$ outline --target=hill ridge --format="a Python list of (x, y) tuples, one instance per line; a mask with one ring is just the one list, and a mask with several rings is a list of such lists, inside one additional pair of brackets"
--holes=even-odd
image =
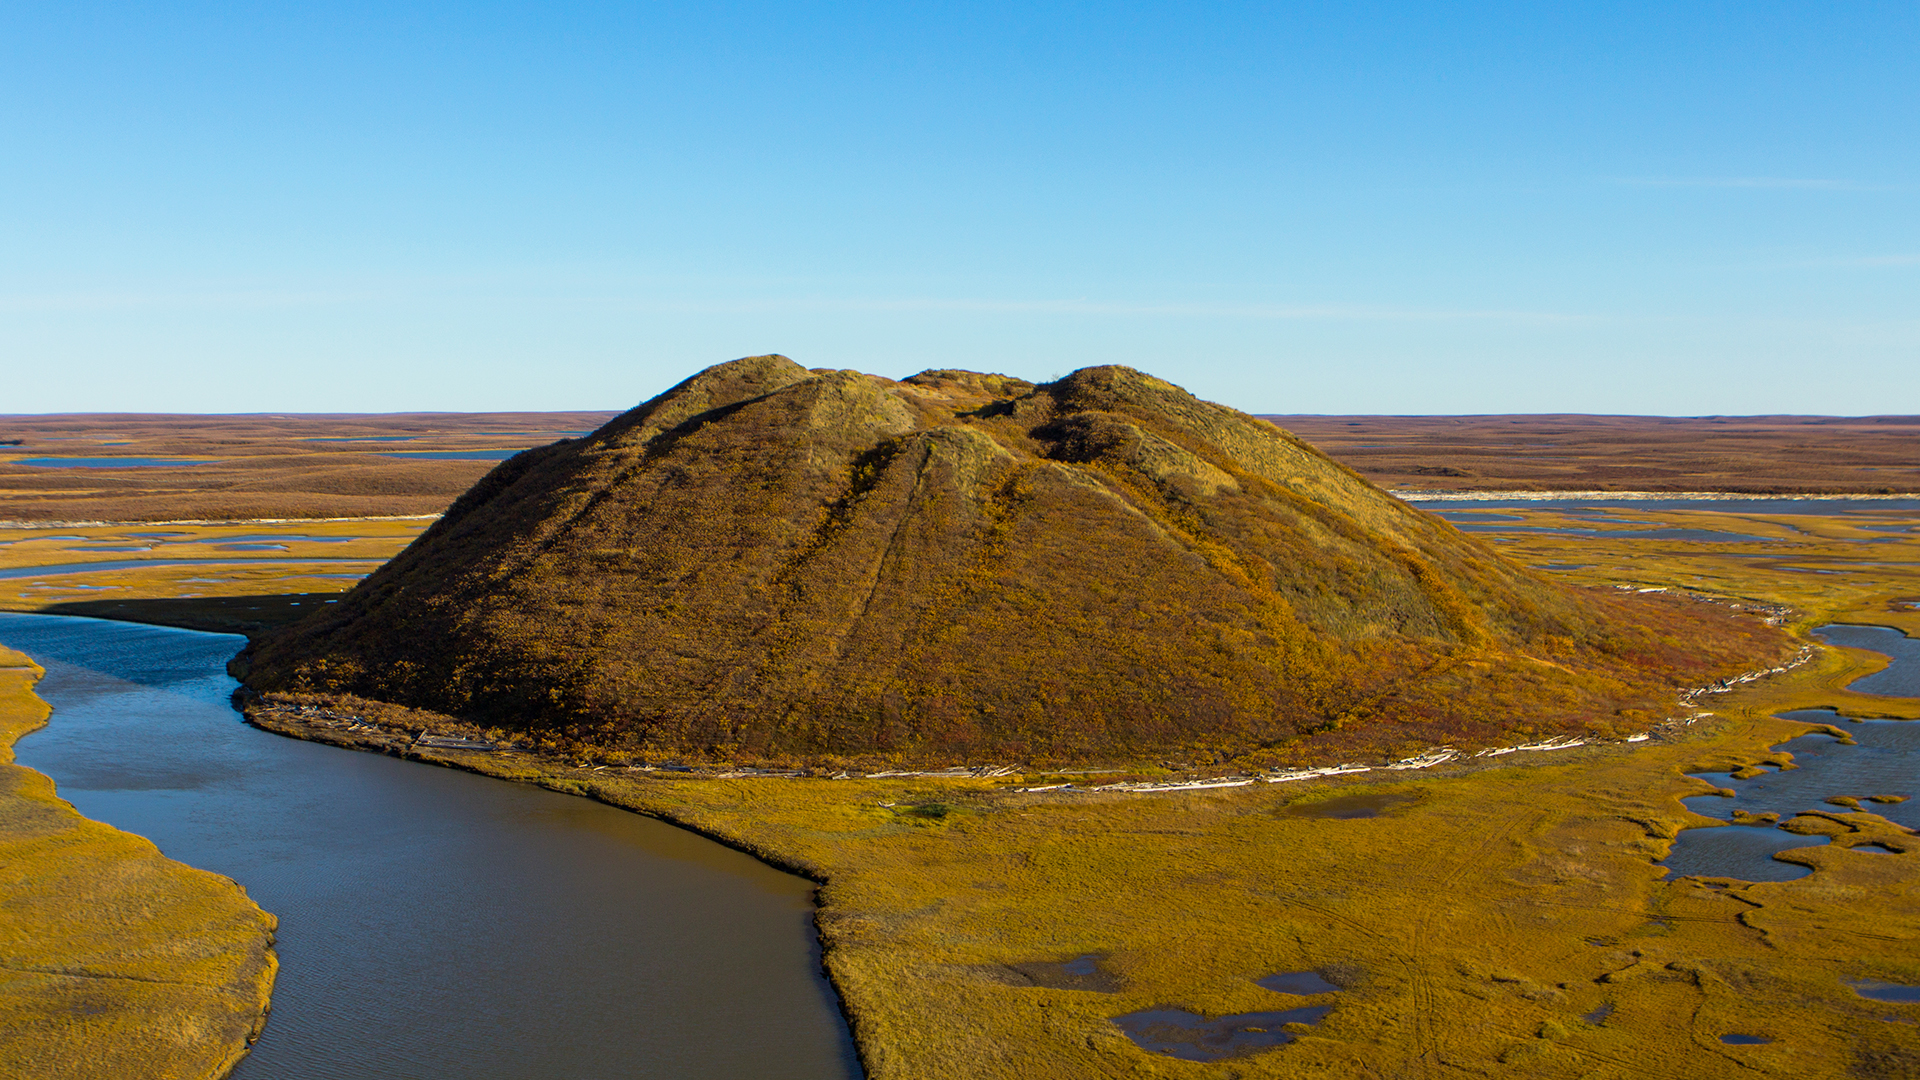
[(1500, 734), (1515, 718), (1471, 711), (1523, 699), (1563, 729), (1586, 730), (1776, 644), (1759, 628), (1693, 607), (1568, 589), (1504, 560), (1486, 544), (1391, 496), (1291, 434), (1125, 366), (1091, 367), (1050, 383), (942, 369), (895, 381), (762, 355), (707, 368), (589, 434), (522, 453), (488, 474), (413, 545), (327, 611), (255, 643), (235, 666), (257, 690), (352, 694), (604, 746), (722, 756), (1073, 759), (1183, 754), (1296, 756), (1358, 740), (1400, 746)]

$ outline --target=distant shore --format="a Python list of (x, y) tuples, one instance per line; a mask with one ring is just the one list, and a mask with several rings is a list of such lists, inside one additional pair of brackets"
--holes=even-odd
[(1688, 500), (1693, 501), (1894, 501), (1920, 499), (1920, 492), (1909, 493), (1837, 494), (1755, 494), (1721, 491), (1691, 491), (1679, 492), (1657, 491), (1547, 490), (1516, 491), (1449, 489), (1445, 490), (1388, 490), (1391, 495), (1408, 502), (1446, 501)]
[(444, 515), (438, 513), (420, 514), (350, 516), (346, 517), (261, 517), (206, 519), (115, 520), (0, 520), (0, 529), (100, 528), (167, 526), (201, 526), (214, 527), (286, 524), (346, 523), (354, 522), (436, 520)]

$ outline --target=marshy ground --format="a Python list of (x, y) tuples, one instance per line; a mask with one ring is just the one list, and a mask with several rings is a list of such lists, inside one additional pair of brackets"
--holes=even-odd
[[(1724, 1075), (1909, 1077), (1920, 1074), (1920, 1005), (1856, 988), (1920, 985), (1920, 846), (1864, 798), (1916, 792), (1840, 792), (1803, 826), (1835, 842), (1782, 854), (1814, 872), (1790, 882), (1665, 877), (1660, 861), (1682, 828), (1726, 827), (1681, 803), (1713, 788), (1689, 774), (1750, 771), (1808, 725), (1775, 714), (1824, 706), (1844, 716), (1920, 718), (1920, 701), (1853, 694), (1846, 684), (1885, 664), (1878, 654), (1832, 647), (1793, 672), (1699, 699), (1700, 720), (1659, 729), (1666, 715), (1637, 718), (1655, 737), (1394, 773), (1166, 794), (1017, 792), (1044, 777), (843, 779), (691, 778), (667, 772), (628, 772), (549, 757), (408, 746), (408, 739), (261, 717), (289, 734), (372, 747), (577, 793), (680, 823), (821, 879), (819, 920), (829, 969), (843, 997), (869, 1073), (875, 1077), (1364, 1076), (1694, 1077)], [(1875, 623), (1920, 636), (1920, 512), (1863, 505), (1824, 515), (1640, 507), (1596, 516), (1549, 505), (1478, 519), (1509, 557), (1578, 584), (1688, 590), (1780, 608), (1799, 635), (1828, 622)], [(129, 526), (5, 530), (0, 569), (43, 568), (0, 580), (0, 608), (118, 604), (159, 617), (286, 619), (350, 586), (358, 566), (267, 559), (390, 556), (421, 524), (307, 523), (184, 528), (182, 544), (277, 543), (233, 538), (283, 532), (286, 551), (231, 551), (232, 570), (160, 562), (184, 549), (74, 552), (63, 548), (128, 546)], [(1113, 1019), (1154, 1009), (1210, 1020), (1322, 1007), (1318, 1022), (1285, 1027), (1288, 1043), (1207, 1064), (1140, 1048)], [(1316, 972), (1339, 989), (1301, 995), (1260, 985), (1277, 972)], [(107, 559), (154, 564), (86, 572), (45, 567)], [(322, 545), (287, 534), (363, 537)]]
[(418, 536), (432, 519), (423, 517), (346, 520), (246, 521), (222, 524), (191, 523), (35, 526), (0, 526), (0, 609), (127, 619), (220, 632), (250, 632), (286, 622), (338, 596)]
[(436, 514), (500, 460), (520, 450), (592, 430), (612, 413), (569, 413), (183, 416), (130, 414), (0, 416), (0, 521), (144, 521), (191, 519), (312, 518)]
[(1804, 416), (1680, 417), (1560, 415), (1396, 416), (1287, 415), (1265, 417), (1304, 438), (1382, 486), (1397, 489), (1683, 491), (1778, 493), (1845, 493), (1912, 492), (1920, 489), (1920, 418), (1909, 416), (1835, 417)]
[[(1849, 716), (1920, 717), (1920, 702), (1848, 693), (1846, 684), (1885, 663), (1877, 654), (1833, 648), (1794, 672), (1699, 699), (1714, 714), (1639, 743), (1616, 743), (1395, 774), (1158, 795), (1019, 793), (1012, 789), (1049, 777), (954, 780), (687, 779), (521, 756), (394, 748), (389, 750), (570, 790), (685, 824), (823, 879), (820, 920), (828, 957), (874, 1076), (1211, 1076), (1224, 1067), (1141, 1050), (1112, 1019), (1147, 1010), (1178, 1010), (1214, 1019), (1332, 1005), (1319, 1022), (1288, 1031), (1288, 1044), (1228, 1059), (1237, 1076), (1695, 1076), (1739, 1069), (1794, 1076), (1910, 1076), (1920, 1061), (1920, 1012), (1855, 993), (1856, 981), (1913, 986), (1920, 966), (1901, 944), (1920, 939), (1920, 853), (1908, 831), (1867, 810), (1828, 805), (1818, 828), (1847, 839), (1783, 856), (1815, 870), (1795, 882), (1665, 879), (1661, 860), (1682, 828), (1720, 826), (1680, 802), (1713, 789), (1689, 774), (1751, 770), (1809, 725), (1773, 718), (1788, 709), (1832, 707)], [(1920, 525), (1913, 513), (1720, 517), (1689, 511), (1638, 517), (1660, 526), (1762, 536), (1752, 541), (1616, 539), (1598, 533), (1516, 533), (1509, 546), (1523, 562), (1582, 562), (1586, 581), (1634, 588), (1687, 587), (1793, 610), (1799, 629), (1839, 620), (1920, 629), (1920, 538), (1881, 526)], [(1307, 998), (1261, 987), (1262, 976), (1298, 970), (1344, 973), (1345, 989)], [(1098, 955), (1099, 988), (1017, 977), (1033, 965), (1063, 965)], [(1516, 513), (1522, 526), (1567, 522), (1562, 510)], [(313, 728), (299, 734), (365, 746), (368, 736)]]

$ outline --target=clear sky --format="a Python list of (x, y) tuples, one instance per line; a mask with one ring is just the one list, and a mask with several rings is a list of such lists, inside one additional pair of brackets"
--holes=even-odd
[(1920, 3), (1900, 3), (900, 4), (116, 3), (16, 1), (0, 7), (0, 411), (339, 411), (624, 408), (710, 363), (761, 351), (899, 377), (928, 367), (965, 367), (1045, 379), (1091, 363), (1125, 362), (1254, 412), (1920, 413)]

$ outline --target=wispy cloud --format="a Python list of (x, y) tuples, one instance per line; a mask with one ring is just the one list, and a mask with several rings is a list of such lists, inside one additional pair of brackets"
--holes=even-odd
[(1348, 304), (1280, 304), (1196, 302), (1133, 302), (1086, 299), (1013, 299), (924, 297), (889, 299), (843, 298), (799, 298), (771, 301), (774, 306), (808, 307), (823, 310), (909, 311), (1121, 317), (1386, 322), (1455, 321), (1560, 322), (1583, 320), (1583, 316), (1551, 312), (1498, 309), (1417, 308)]
[(1839, 179), (1817, 178), (1761, 177), (1613, 177), (1605, 181), (1611, 184), (1630, 187), (1807, 190), (1856, 191), (1871, 191), (1894, 190), (1889, 187)]
[(210, 291), (206, 292), (76, 291), (72, 292), (0, 294), (0, 312), (87, 312), (153, 310), (269, 310), (302, 307), (322, 307), (373, 301), (387, 295), (373, 292), (289, 291)]
[(1898, 254), (1892, 255), (1870, 256), (1831, 260), (1828, 265), (1863, 267), (1899, 267), (1920, 266), (1920, 254)]
[(475, 288), (444, 282), (426, 282), (380, 290), (120, 291), (0, 294), (0, 312), (57, 312), (257, 310), (403, 304), (512, 306), (541, 309), (593, 309), (688, 315), (868, 313), (946, 313), (986, 315), (1286, 321), (1563, 323), (1591, 321), (1591, 316), (1529, 310), (1329, 304), (1122, 301), (1073, 298), (885, 297), (763, 292), (763, 286), (731, 291), (722, 283), (695, 295), (671, 286), (617, 287), (613, 289), (551, 288), (536, 282)]
[(1821, 257), (1762, 264), (1767, 269), (1787, 269), (1792, 270), (1815, 269), (1893, 269), (1920, 267), (1920, 254), (1883, 254), (1878, 255), (1844, 256)]

